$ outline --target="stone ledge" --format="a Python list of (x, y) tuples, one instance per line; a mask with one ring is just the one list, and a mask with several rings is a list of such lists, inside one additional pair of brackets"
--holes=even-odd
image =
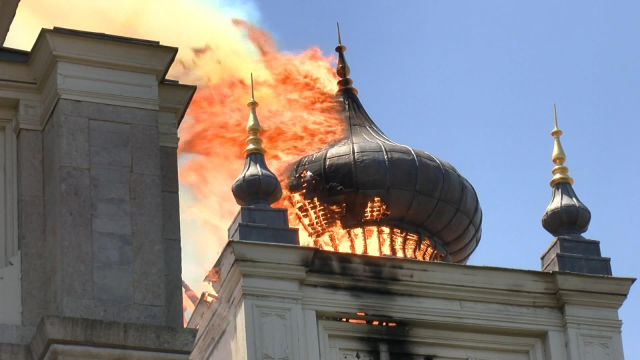
[(35, 360), (43, 359), (53, 346), (58, 344), (67, 345), (81, 345), (85, 347), (118, 349), (122, 349), (169, 354), (188, 355), (192, 350), (195, 340), (197, 330), (172, 327), (122, 323), (76, 318), (47, 316), (43, 318), (30, 345), (31, 352)]
[(0, 343), (0, 360), (31, 360), (32, 358), (27, 345), (9, 344), (4, 343)]

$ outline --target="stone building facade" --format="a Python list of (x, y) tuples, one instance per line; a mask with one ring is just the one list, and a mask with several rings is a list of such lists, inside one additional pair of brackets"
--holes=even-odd
[[(164, 78), (178, 49), (150, 41), (57, 28), (42, 30), (30, 52), (0, 48), (0, 192), (0, 359), (187, 359), (196, 332), (183, 328), (181, 280), (181, 256), (177, 164), (177, 130), (196, 88)], [(3, 36), (8, 28), (3, 15), (18, 2), (2, 0), (0, 4)]]
[[(156, 42), (59, 28), (42, 31), (30, 52), (0, 47), (0, 319), (0, 360), (140, 359), (399, 360), (623, 360), (618, 311), (635, 279), (610, 276), (609, 259), (601, 256), (598, 243), (581, 237), (588, 211), (583, 204), (563, 202), (567, 194), (575, 196), (564, 165), (564, 152), (554, 150), (554, 197), (543, 220), (555, 239), (542, 258), (542, 272), (462, 265), (479, 240), (479, 230), (465, 238), (465, 253), (456, 260), (453, 243), (434, 234), (433, 250), (444, 255), (439, 262), (393, 256), (375, 257), (299, 246), (296, 229), (289, 228), (285, 209), (270, 208), (281, 186), (264, 161), (255, 106), (248, 125), (250, 140), (245, 169), (232, 189), (241, 208), (229, 231), (230, 240), (213, 268), (218, 277), (211, 280), (217, 294), (202, 294), (186, 329), (182, 325), (181, 254), (177, 165), (177, 130), (196, 88), (164, 78), (178, 50)], [(344, 59), (344, 46), (339, 45), (339, 95), (348, 97), (348, 106), (361, 107)], [(0, 46), (4, 40), (18, 1), (0, 0)], [(568, 229), (563, 222), (569, 212), (580, 219), (580, 229)], [(387, 141), (379, 130), (365, 134)], [(444, 212), (438, 222), (446, 221)]]
[(191, 359), (389, 360), (624, 360), (618, 312), (634, 279), (563, 272), (548, 272), (462, 265), (329, 252), (307, 247), (239, 241), (230, 241), (215, 266), (220, 269), (220, 281), (216, 285), (217, 299), (202, 297), (188, 325), (199, 330)]

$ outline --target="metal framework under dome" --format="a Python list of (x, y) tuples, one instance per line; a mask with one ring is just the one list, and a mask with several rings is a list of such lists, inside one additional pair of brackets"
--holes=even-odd
[(318, 152), (304, 157), (294, 164), (288, 184), (288, 190), (298, 218), (318, 247), (347, 252), (416, 258), (421, 260), (465, 263), (480, 241), (482, 214), (476, 192), (469, 182), (456, 171), (454, 167), (426, 152), (393, 142), (376, 125), (365, 111), (349, 78), (349, 68), (344, 57), (345, 46), (340, 43), (336, 49), (339, 55), (338, 69), (339, 81), (338, 100), (342, 102), (342, 113), (348, 127), (348, 136)]

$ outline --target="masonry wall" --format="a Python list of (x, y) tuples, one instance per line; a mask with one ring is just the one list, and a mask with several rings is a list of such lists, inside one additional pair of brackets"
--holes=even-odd
[(29, 341), (32, 334), (45, 312), (44, 302), (47, 277), (47, 260), (48, 256), (45, 239), (43, 163), (44, 164), (42, 131), (22, 130), (17, 138), (18, 200), (18, 235), (22, 258), (22, 263), (27, 265), (22, 267), (22, 320), (24, 327), (18, 343), (25, 343)]
[(228, 242), (215, 266), (220, 272), (219, 281), (212, 283), (218, 296), (212, 301), (200, 300), (188, 325), (199, 330), (191, 359), (200, 359), (379, 360), (407, 359), (462, 360), (624, 360), (620, 333), (621, 323), (617, 313), (635, 279), (560, 272), (543, 272), (420, 261), (399, 258), (366, 256), (325, 251), (313, 248), (234, 240)]
[[(176, 149), (159, 145), (157, 111), (60, 99), (43, 131), (22, 130), (18, 136), (19, 224), (23, 263), (23, 325), (35, 328), (43, 315), (56, 315), (148, 324), (182, 326), (180, 240)], [(21, 343), (30, 340), (26, 334)]]

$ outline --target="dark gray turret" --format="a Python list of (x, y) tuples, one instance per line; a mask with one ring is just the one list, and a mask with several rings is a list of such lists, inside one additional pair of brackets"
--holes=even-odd
[(270, 205), (282, 198), (282, 189), (278, 178), (267, 167), (264, 156), (265, 150), (262, 146), (262, 140), (259, 135), (262, 130), (256, 112), (258, 104), (254, 97), (253, 82), (253, 76), (251, 76), (251, 99), (248, 104), (250, 110), (250, 114), (246, 129), (249, 136), (246, 141), (248, 145), (244, 152), (246, 156), (243, 170), (232, 186), (232, 191), (237, 202), (241, 208), (228, 231), (229, 240), (240, 240), (290, 244), (299, 244), (298, 230), (289, 227), (287, 209), (272, 208)]
[(602, 275), (611, 275), (610, 259), (601, 256), (599, 241), (586, 239), (581, 234), (587, 231), (591, 218), (591, 214), (588, 208), (579, 200), (572, 186), (574, 181), (569, 175), (569, 169), (565, 166), (566, 156), (560, 141), (562, 131), (558, 129), (556, 109), (554, 104), (554, 122), (555, 126), (551, 134), (554, 138), (554, 147), (552, 155), (552, 160), (555, 165), (552, 171), (553, 177), (550, 183), (552, 190), (552, 196), (551, 201), (542, 217), (542, 226), (556, 238), (541, 257), (543, 271), (563, 271)]
[[(340, 246), (341, 236), (351, 242), (352, 249), (359, 246), (354, 238), (358, 233), (369, 248), (362, 253), (371, 253), (371, 236), (379, 238), (379, 253), (383, 254), (389, 238), (392, 243), (390, 255), (399, 255), (424, 260), (449, 261), (464, 264), (480, 242), (482, 213), (476, 192), (471, 184), (451, 165), (426, 152), (394, 142), (383, 133), (368, 115), (361, 103), (349, 75), (350, 71), (344, 55), (346, 47), (340, 42), (336, 49), (339, 55), (337, 71), (339, 77), (337, 97), (342, 106), (342, 115), (348, 130), (348, 136), (322, 150), (304, 157), (294, 164), (288, 187), (293, 196), (292, 201), (304, 226), (311, 236), (317, 238), (328, 236), (336, 251)], [(426, 247), (428, 251), (418, 253)]]

